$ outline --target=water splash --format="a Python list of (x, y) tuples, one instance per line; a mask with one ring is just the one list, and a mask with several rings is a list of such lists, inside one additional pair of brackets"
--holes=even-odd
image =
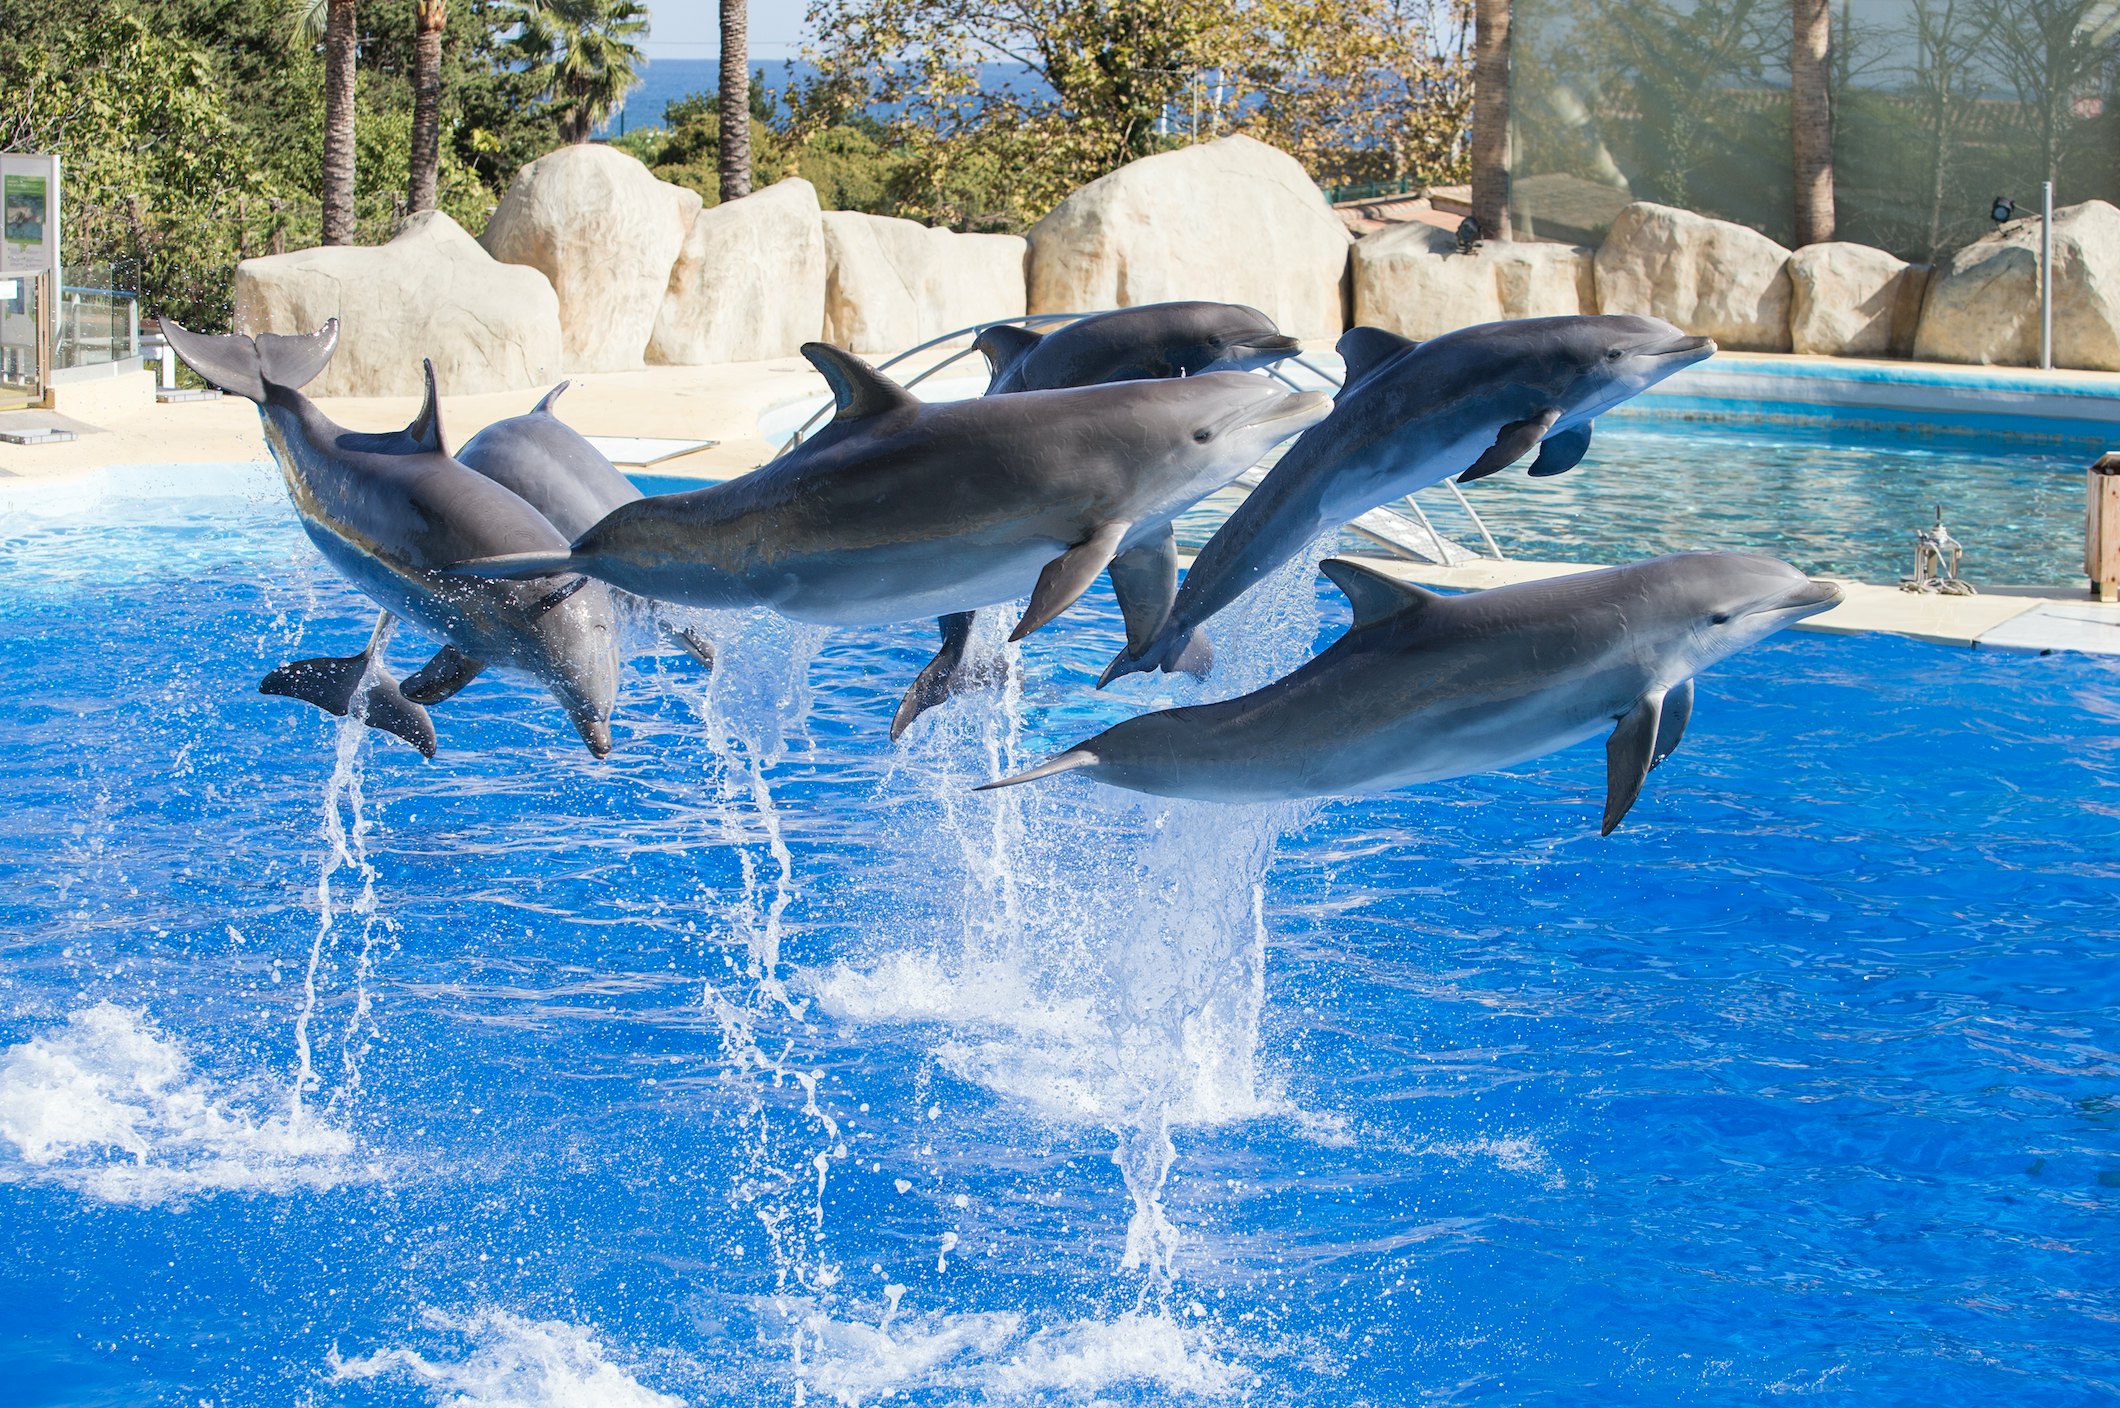
[[(1023, 687), (1013, 648), (985, 641), (1011, 663), (1001, 689), (952, 701), (909, 733), (899, 766), (880, 790), (881, 811), (898, 818), (890, 848), (911, 858), (878, 908), (877, 927), (896, 942), (863, 967), (843, 964), (812, 979), (825, 1010), (847, 1021), (931, 1023), (943, 1029), (933, 1050), (945, 1069), (1052, 1120), (1105, 1127), (1131, 1207), (1121, 1268), (1140, 1274), (1139, 1307), (1159, 1306), (1169, 1291), (1182, 1239), (1163, 1202), (1182, 1126), (1240, 1120), (1285, 1110), (1276, 1093), (1261, 1089), (1257, 1060), (1265, 955), (1263, 884), (1279, 836), (1308, 813), (1304, 805), (1231, 806), (1150, 798), (1072, 780), (974, 795), (972, 784), (1017, 768), (1074, 735), (1027, 748)], [(1181, 696), (1222, 697), (1258, 686), (1308, 656), (1319, 626), (1312, 558), (1297, 558), (1218, 624), (1225, 639), (1246, 642), (1205, 686), (1155, 684)]]
[(491, 1307), (459, 1316), (429, 1308), (420, 1319), (432, 1333), (460, 1342), (449, 1352), (393, 1346), (347, 1360), (334, 1345), (326, 1360), (335, 1382), (406, 1382), (423, 1388), (428, 1401), (444, 1408), (685, 1408), (685, 1399), (649, 1388), (640, 1381), (641, 1367), (622, 1363), (592, 1328), (559, 1320), (536, 1320)]
[[(322, 1074), (316, 1069), (313, 1030), (320, 1002), (320, 978), (328, 955), (338, 945), (334, 934), (343, 916), (355, 919), (360, 925), (359, 948), (353, 960), (347, 1015), (337, 1035), (342, 1074), (326, 1105), (332, 1111), (352, 1101), (359, 1092), (359, 1061), (372, 1037), (370, 983), (378, 934), (388, 926), (378, 912), (377, 874), (367, 851), (374, 820), (364, 803), (362, 761), (367, 743), (368, 728), (354, 715), (341, 719), (335, 735), (334, 769), (325, 787), (320, 828), (325, 844), (315, 887), (317, 922), (304, 970), (301, 1002), (294, 1023), (296, 1068), (289, 1093), (289, 1123), (298, 1129), (309, 1114), (304, 1100), (322, 1086)], [(343, 871), (359, 886), (350, 903), (342, 904), (333, 886)]]
[(157, 1205), (215, 1192), (284, 1192), (330, 1188), (380, 1175), (377, 1169), (356, 1165), (351, 1135), (314, 1117), (301, 1122), (264, 1112), (279, 1104), (274, 1096), (200, 1075), (182, 1043), (158, 1030), (141, 1009), (104, 1002), (71, 1014), (63, 1025), (0, 1053), (0, 1141), (12, 1146), (13, 1158), (0, 1156), (0, 1179), (54, 1182), (102, 1202)]
[(827, 1292), (839, 1273), (824, 1255), (825, 1198), (833, 1163), (848, 1156), (838, 1123), (819, 1096), (823, 1072), (806, 1068), (799, 1059), (807, 1002), (790, 993), (782, 954), (789, 908), (799, 891), (785, 813), (773, 793), (768, 772), (784, 762), (813, 705), (808, 673), (827, 633), (761, 610), (722, 617), (713, 631), (718, 659), (697, 706), (707, 737), (706, 812), (716, 840), (735, 860), (739, 885), (719, 905), (710, 934), (723, 948), (728, 975), (702, 984), (702, 1005), (717, 1024), (728, 1078), (745, 1086), (739, 1120), (742, 1173), (730, 1192), (731, 1203), (758, 1225), (767, 1246), (778, 1292)]

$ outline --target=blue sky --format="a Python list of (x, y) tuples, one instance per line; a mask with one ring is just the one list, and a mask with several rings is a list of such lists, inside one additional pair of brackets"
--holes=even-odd
[[(718, 56), (718, 0), (650, 0), (651, 34), (644, 47), (651, 60), (664, 58), (709, 59)], [(807, 0), (749, 0), (750, 55), (760, 59), (797, 58), (801, 44)]]

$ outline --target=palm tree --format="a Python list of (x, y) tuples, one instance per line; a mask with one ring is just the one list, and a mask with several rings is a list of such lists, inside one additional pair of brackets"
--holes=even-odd
[(416, 0), (413, 82), (414, 97), (407, 207), (413, 213), (435, 208), (438, 172), (442, 50), (443, 37), (447, 19), (447, 0)]
[(1835, 230), (1834, 164), (1830, 90), (1830, 49), (1832, 24), (1830, 0), (1792, 0), (1791, 104), (1795, 243), (1800, 246), (1831, 241)]
[(637, 84), (636, 72), (645, 58), (635, 42), (648, 31), (648, 11), (636, 0), (527, 0), (516, 10), (521, 27), (513, 45), (544, 97), (553, 104), (563, 141), (584, 144)]
[(358, 41), (356, 0), (295, 0), (290, 9), (292, 21), (291, 42), (307, 46), (322, 38), (325, 58), (325, 125), (322, 161), (321, 240), (326, 245), (351, 244), (355, 236), (355, 78)]
[(725, 203), (747, 196), (751, 190), (750, 118), (748, 81), (747, 0), (720, 0), (719, 167), (720, 200)]
[(1508, 239), (1511, 0), (1475, 0), (1474, 85), (1471, 143), (1471, 200), (1473, 215), (1485, 239)]

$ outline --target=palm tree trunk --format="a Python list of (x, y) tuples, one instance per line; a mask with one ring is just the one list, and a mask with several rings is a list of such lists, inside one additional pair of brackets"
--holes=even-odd
[(1830, 83), (1831, 14), (1829, 0), (1792, 0), (1791, 98), (1795, 244), (1801, 246), (1833, 240), (1836, 225)]
[(1471, 148), (1471, 200), (1473, 215), (1486, 239), (1508, 239), (1511, 0), (1475, 0), (1474, 85)]
[(355, 68), (358, 42), (356, 0), (328, 0), (325, 40), (325, 119), (321, 203), (321, 240), (326, 245), (351, 244), (355, 236)]
[(447, 0), (417, 0), (413, 80), (414, 98), (407, 208), (414, 213), (435, 208), (439, 158), (439, 111), (442, 81), (442, 46), (447, 14)]
[(750, 193), (752, 180), (749, 123), (747, 0), (720, 0), (719, 185), (722, 202), (737, 200)]

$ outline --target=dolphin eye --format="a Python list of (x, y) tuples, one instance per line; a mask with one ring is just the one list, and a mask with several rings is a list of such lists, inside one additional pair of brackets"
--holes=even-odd
[(1732, 618), (1731, 613), (1725, 612), (1719, 612), (1711, 616), (1710, 621), (1712, 625), (1720, 625), (1727, 624)]
[(1213, 432), (1205, 427), (1194, 431), (1192, 438), (1197, 443), (1208, 443), (1213, 437)]
[(1606, 360), (1615, 362), (1621, 360), (1625, 354), (1625, 350), (1619, 347), (1615, 347), (1608, 350), (1606, 354)]

